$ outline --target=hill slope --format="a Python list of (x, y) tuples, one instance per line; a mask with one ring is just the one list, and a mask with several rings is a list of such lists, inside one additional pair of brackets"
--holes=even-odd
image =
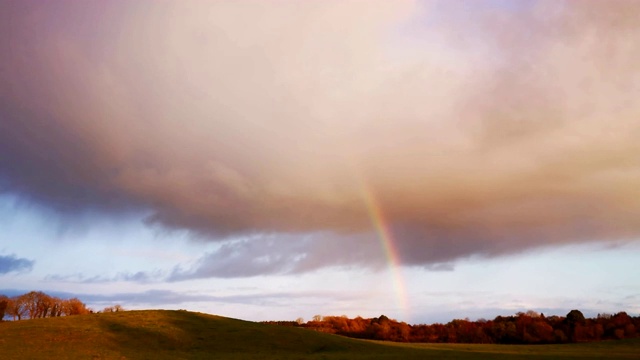
[(0, 323), (0, 350), (2, 359), (423, 359), (428, 358), (449, 359), (542, 358), (572, 358), (599, 357), (637, 359), (640, 352), (640, 341), (632, 341), (553, 346), (514, 346), (430, 344), (413, 345), (381, 343), (357, 340), (300, 329), (268, 325), (185, 311), (163, 311), (151, 310), (98, 314)]

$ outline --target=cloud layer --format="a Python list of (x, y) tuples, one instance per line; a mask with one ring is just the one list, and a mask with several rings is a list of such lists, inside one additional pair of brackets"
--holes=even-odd
[(6, 274), (12, 272), (30, 271), (33, 267), (35, 261), (23, 258), (19, 258), (14, 255), (0, 255), (0, 275)]
[(639, 3), (634, 1), (527, 1), (508, 8), (493, 2), (378, 2), (365, 5), (358, 2), (151, 2), (15, 2), (4, 3), (0, 12), (0, 149), (0, 191), (13, 193), (70, 215), (90, 209), (115, 214), (125, 210), (148, 211), (150, 223), (192, 231), (206, 240), (221, 241), (221, 248), (207, 255), (192, 269), (176, 269), (173, 279), (306, 271), (329, 265), (380, 265), (381, 256), (365, 199), (371, 195), (379, 205), (404, 264), (430, 266), (472, 255), (492, 256), (562, 243), (637, 239), (640, 234), (640, 120), (640, 50)]

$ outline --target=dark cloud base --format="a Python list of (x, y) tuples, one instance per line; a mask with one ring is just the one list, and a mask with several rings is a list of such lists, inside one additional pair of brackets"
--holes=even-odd
[[(574, 2), (537, 1), (528, 3), (526, 12), (475, 5), (437, 6), (430, 27), (415, 27), (419, 47), (383, 42), (420, 12), (409, 4), (369, 6), (343, 1), (249, 6), (213, 2), (169, 4), (46, 2), (10, 2), (0, 4), (0, 186), (0, 190), (54, 210), (72, 224), (76, 215), (87, 211), (113, 217), (129, 212), (149, 214), (148, 225), (191, 231), (201, 240), (220, 243), (220, 249), (203, 255), (199, 263), (176, 268), (169, 280), (299, 273), (332, 266), (383, 267), (385, 262), (376, 225), (386, 228), (403, 264), (445, 270), (450, 262), (470, 256), (499, 256), (541, 247), (601, 241), (638, 241), (640, 229), (638, 86), (640, 70), (640, 1), (584, 1)], [(31, 270), (31, 260), (1, 256), (0, 273)], [(143, 273), (120, 276), (143, 282), (149, 276)], [(241, 17), (252, 27), (228, 20)], [(371, 217), (374, 202), (380, 219)]]

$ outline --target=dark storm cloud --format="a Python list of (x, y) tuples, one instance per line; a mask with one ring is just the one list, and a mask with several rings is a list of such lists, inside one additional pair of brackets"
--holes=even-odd
[(24, 258), (19, 258), (13, 254), (11, 255), (0, 255), (0, 275), (5, 274), (12, 272), (20, 272), (31, 271), (35, 262), (35, 261)]
[[(472, 255), (495, 256), (564, 243), (637, 240), (640, 236), (640, 124), (638, 120), (640, 84), (640, 2), (622, 1), (527, 1), (523, 7), (478, 6), (463, 2), (378, 2), (366, 5), (356, 2), (203, 3), (111, 2), (2, 2), (0, 24), (0, 191), (13, 193), (68, 215), (92, 209), (111, 216), (127, 210), (148, 211), (150, 224), (192, 231), (203, 239), (220, 242), (220, 248), (203, 256), (199, 262), (174, 269), (171, 280), (220, 276), (225, 277), (304, 272), (326, 266), (379, 266), (385, 261), (374, 225), (388, 228), (402, 263), (430, 268)], [(380, 218), (372, 218), (376, 205)]]

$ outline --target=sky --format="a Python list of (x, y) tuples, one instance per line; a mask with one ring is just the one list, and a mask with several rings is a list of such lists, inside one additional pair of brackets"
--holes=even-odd
[(457, 318), (489, 318), (529, 310), (559, 315), (578, 308), (588, 316), (623, 311), (638, 316), (640, 306), (640, 112), (640, 1), (591, 1), (375, 1), (74, 1), (1, 0), (0, 6), (0, 293), (11, 296), (35, 290), (63, 297), (78, 297), (95, 310), (118, 303), (127, 309), (185, 309), (250, 320), (309, 320), (313, 315), (386, 316), (411, 323), (445, 322)]

